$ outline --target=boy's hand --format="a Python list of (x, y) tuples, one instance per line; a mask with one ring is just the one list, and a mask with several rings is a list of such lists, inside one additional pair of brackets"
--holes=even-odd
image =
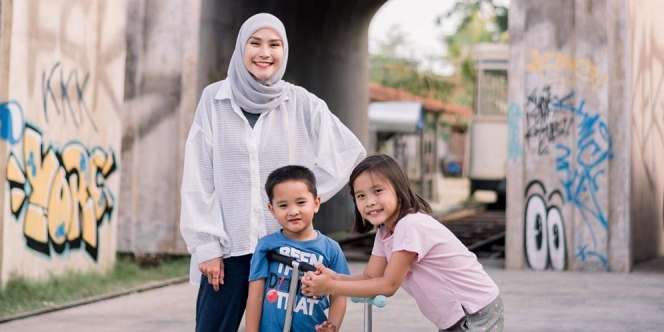
[(224, 285), (224, 267), (223, 260), (220, 256), (203, 262), (198, 265), (200, 272), (207, 277), (208, 283), (212, 286), (215, 291), (219, 291), (220, 285)]
[(318, 332), (335, 332), (337, 331), (337, 327), (332, 323), (330, 321), (326, 321), (321, 324), (317, 325), (316, 324), (315, 331)]

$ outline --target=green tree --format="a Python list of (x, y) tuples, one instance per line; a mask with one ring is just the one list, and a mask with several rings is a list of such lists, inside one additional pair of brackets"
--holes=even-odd
[(472, 51), (474, 45), (484, 42), (507, 42), (508, 38), (508, 12), (507, 7), (500, 4), (495, 0), (458, 0), (452, 9), (437, 17), (437, 24), (441, 25), (447, 20), (453, 20), (458, 22), (452, 33), (443, 38), (447, 46), (447, 54), (446, 59), (455, 67), (455, 73), (451, 79), (454, 84), (455, 88), (451, 93), (452, 102), (468, 106), (472, 106), (474, 87), (476, 79)]
[(446, 78), (433, 73), (420, 71), (416, 61), (403, 58), (387, 56), (381, 54), (370, 56), (370, 81), (385, 86), (405, 90), (415, 95), (443, 100), (447, 100), (454, 86)]
[(418, 62), (414, 60), (403, 57), (403, 54), (408, 44), (408, 35), (402, 31), (399, 25), (392, 25), (387, 33), (386, 39), (380, 42), (378, 46), (378, 54), (374, 54), (370, 55), (370, 80), (375, 83), (385, 86), (404, 90), (419, 96), (435, 98), (442, 100), (446, 100), (454, 87), (447, 79), (434, 73), (420, 70)]
[(379, 47), (378, 53), (385, 56), (393, 58), (400, 58), (400, 53), (404, 48), (408, 46), (408, 37), (406, 33), (402, 30), (401, 26), (397, 24), (392, 24), (386, 34), (385, 40), (379, 42), (378, 49)]

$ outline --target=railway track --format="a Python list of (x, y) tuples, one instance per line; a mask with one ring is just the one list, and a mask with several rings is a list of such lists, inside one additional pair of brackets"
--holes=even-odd
[[(487, 210), (482, 207), (476, 208), (466, 208), (443, 215), (433, 216), (451, 230), (461, 241), (465, 245), (480, 258), (503, 258), (505, 254), (505, 210)], [(374, 232), (364, 234), (354, 234), (340, 240), (339, 242), (346, 255), (349, 260), (361, 260), (366, 261), (370, 257), (374, 236)]]

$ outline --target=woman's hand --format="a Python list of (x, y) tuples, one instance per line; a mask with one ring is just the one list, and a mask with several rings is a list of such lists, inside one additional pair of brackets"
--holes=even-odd
[(198, 265), (200, 272), (207, 277), (208, 283), (212, 286), (215, 291), (219, 291), (220, 285), (224, 285), (224, 265), (222, 257), (218, 257), (203, 262)]
[(321, 324), (315, 326), (315, 331), (318, 332), (335, 332), (337, 331), (337, 327), (334, 324), (329, 321), (326, 321)]
[(307, 272), (304, 276), (302, 280), (302, 293), (307, 296), (323, 296), (330, 293), (333, 280), (332, 275), (329, 273), (317, 271), (318, 272)]

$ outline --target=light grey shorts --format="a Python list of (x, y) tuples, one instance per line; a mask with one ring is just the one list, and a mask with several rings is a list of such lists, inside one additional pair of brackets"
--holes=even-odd
[(451, 327), (443, 330), (438, 330), (441, 332), (446, 331), (444, 332), (476, 331), (499, 332), (503, 331), (504, 315), (504, 310), (502, 301), (500, 294), (495, 300), (477, 312), (472, 314), (468, 314)]

